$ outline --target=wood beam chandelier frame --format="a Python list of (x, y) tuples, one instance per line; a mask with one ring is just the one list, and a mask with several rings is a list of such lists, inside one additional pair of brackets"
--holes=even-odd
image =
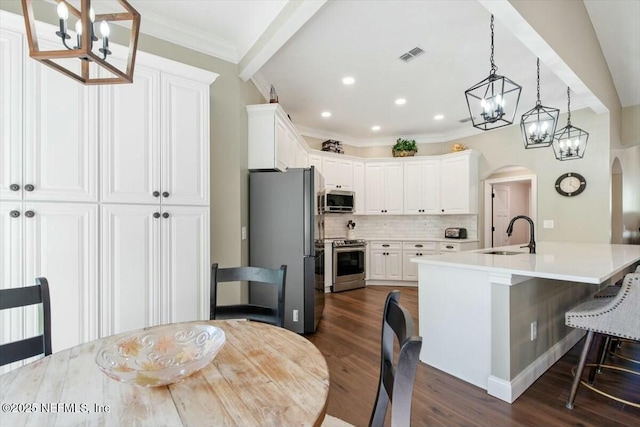
[[(29, 47), (30, 57), (64, 74), (81, 83), (89, 85), (133, 83), (133, 78), (141, 15), (125, 0), (113, 0), (118, 2), (124, 11), (120, 13), (108, 13), (95, 15), (90, 0), (80, 0), (80, 11), (66, 0), (55, 0), (58, 4), (59, 30), (55, 33), (60, 39), (64, 49), (44, 51), (40, 49), (37, 34), (32, 0), (22, 0), (22, 5)], [(111, 52), (109, 48), (109, 39), (110, 31), (108, 22), (131, 21), (126, 69), (123, 71), (106, 61)], [(77, 18), (76, 25), (76, 41), (75, 46), (69, 46), (66, 41), (72, 38), (67, 29), (67, 20), (69, 13)], [(57, 62), (69, 58), (77, 58), (81, 60), (80, 73), (72, 70)], [(95, 63), (111, 75), (107, 77), (92, 76), (90, 72), (91, 63)], [(99, 26), (102, 39), (101, 47), (97, 50), (100, 54), (93, 51), (94, 43), (99, 40), (94, 34), (94, 22)], [(82, 29), (91, 29), (86, 32)]]

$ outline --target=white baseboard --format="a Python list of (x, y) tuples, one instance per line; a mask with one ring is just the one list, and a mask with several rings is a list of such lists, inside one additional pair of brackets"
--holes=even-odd
[[(584, 335), (586, 331), (575, 329), (570, 333), (539, 357), (516, 376), (513, 380), (509, 381), (490, 375), (488, 381), (487, 393), (509, 403), (512, 403), (538, 379), (542, 374), (572, 348)], [(567, 389), (571, 386), (567, 383)]]
[(402, 281), (380, 280), (366, 280), (366, 286), (385, 286), (408, 287), (418, 287), (418, 281)]

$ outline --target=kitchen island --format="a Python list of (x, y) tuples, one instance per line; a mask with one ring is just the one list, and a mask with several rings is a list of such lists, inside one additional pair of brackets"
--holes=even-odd
[(632, 270), (640, 261), (640, 246), (579, 243), (539, 242), (536, 255), (518, 246), (485, 249), (417, 258), (410, 260), (418, 264), (419, 300), (419, 332), (424, 341), (420, 357), (421, 361), (484, 389), (490, 394), (511, 403), (554, 363), (579, 341), (585, 332), (564, 326), (564, 313)]

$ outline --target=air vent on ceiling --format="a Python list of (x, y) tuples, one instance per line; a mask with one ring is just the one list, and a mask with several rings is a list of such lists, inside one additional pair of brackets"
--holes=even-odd
[(472, 120), (472, 118), (470, 117), (466, 117), (464, 118), (459, 120), (460, 123), (465, 123)]
[(424, 53), (425, 51), (419, 47), (415, 47), (406, 53), (402, 54), (399, 58), (405, 62), (407, 62), (420, 55)]

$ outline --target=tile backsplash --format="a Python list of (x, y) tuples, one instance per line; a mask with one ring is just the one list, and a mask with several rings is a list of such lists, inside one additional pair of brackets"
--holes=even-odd
[(325, 225), (325, 238), (345, 238), (347, 230), (347, 224), (350, 219), (356, 223), (355, 232), (356, 238), (366, 239), (375, 238), (404, 238), (408, 239), (423, 238), (444, 238), (444, 229), (450, 227), (462, 227), (467, 229), (469, 239), (477, 239), (477, 215), (398, 215), (394, 216), (380, 215), (327, 214), (324, 217)]

